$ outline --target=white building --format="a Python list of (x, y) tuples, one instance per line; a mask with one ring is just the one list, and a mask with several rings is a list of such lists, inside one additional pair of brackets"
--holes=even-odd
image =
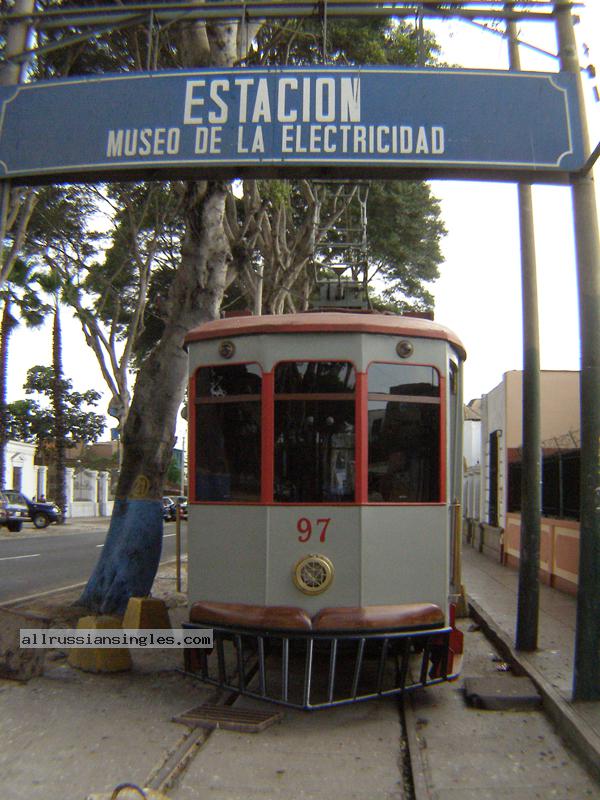
[[(508, 471), (511, 461), (520, 459), (519, 451), (522, 446), (522, 371), (511, 371), (504, 374), (502, 382), (481, 398), (481, 490), (479, 520), (497, 528), (505, 528), (508, 502)], [(547, 440), (561, 436), (569, 431), (578, 430), (580, 425), (579, 390), (579, 371), (550, 371), (542, 370), (540, 376), (541, 440)]]
[[(111, 516), (113, 503), (109, 498), (109, 473), (104, 471), (76, 470), (67, 467), (66, 473), (67, 517), (82, 517)], [(13, 441), (7, 442), (5, 482), (6, 488), (19, 490), (31, 499), (43, 496), (50, 500), (56, 499), (48, 497), (47, 487), (48, 479), (48, 467), (35, 465), (34, 461), (36, 446), (32, 444)]]

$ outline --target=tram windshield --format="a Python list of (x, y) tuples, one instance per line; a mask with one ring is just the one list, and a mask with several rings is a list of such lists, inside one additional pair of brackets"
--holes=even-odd
[(440, 388), (439, 375), (433, 367), (397, 364), (375, 363), (370, 366), (368, 376), (368, 453), (369, 502), (436, 502), (440, 500)]
[(355, 495), (355, 456), (354, 449), (355, 403), (354, 393), (356, 380), (354, 367), (348, 362), (303, 362), (280, 363), (275, 370), (275, 475), (274, 498), (277, 502), (323, 503), (328, 502), (353, 502)]
[(262, 374), (259, 366), (254, 363), (213, 367), (206, 367), (198, 370), (196, 378), (196, 453), (198, 458), (196, 473), (196, 499), (206, 501), (227, 501), (256, 502), (260, 500), (261, 449), (261, 400)]
[[(263, 375), (259, 365), (253, 363), (203, 367), (197, 371), (195, 383), (195, 446), (196, 460), (195, 500), (213, 502), (339, 503), (356, 503), (356, 370), (351, 363), (344, 361), (302, 361), (283, 361), (275, 366), (263, 407)], [(374, 362), (368, 369), (368, 503), (429, 503), (441, 501), (441, 407), (439, 371), (432, 367), (406, 364)]]

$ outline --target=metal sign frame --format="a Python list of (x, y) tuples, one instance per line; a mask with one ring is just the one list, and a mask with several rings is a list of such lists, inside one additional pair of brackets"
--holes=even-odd
[[(19, 84), (19, 67), (37, 55), (92, 38), (107, 32), (137, 25), (147, 25), (150, 54), (154, 28), (178, 22), (216, 24), (234, 21), (242, 25), (253, 19), (313, 17), (322, 19), (325, 34), (327, 17), (385, 16), (403, 18), (458, 18), (473, 22), (501, 20), (512, 22), (527, 20), (548, 21), (556, 24), (559, 44), (561, 74), (570, 73), (576, 82), (584, 156), (588, 156), (591, 150), (583, 110), (583, 95), (571, 9), (581, 4), (565, 0), (448, 0), (442, 6), (435, 0), (396, 0), (388, 4), (374, 5), (364, 0), (344, 0), (273, 2), (269, 0), (230, 0), (226, 2), (154, 2), (129, 4), (125, 7), (101, 6), (34, 12), (34, 0), (15, 0), (13, 13), (0, 16), (0, 22), (8, 24), (7, 57), (0, 65), (0, 84)], [(597, 610), (600, 599), (600, 512), (598, 504), (600, 476), (600, 319), (600, 249), (597, 212), (591, 168), (599, 153), (597, 147), (578, 171), (564, 174), (563, 179), (571, 184), (574, 210), (581, 323), (581, 373), (582, 487), (580, 576), (573, 691), (574, 700), (600, 700), (600, 661), (597, 656), (600, 639), (600, 621)], [(351, 172), (354, 176), (418, 178), (434, 177), (429, 169), (404, 167), (398, 175), (390, 168), (358, 167)], [(523, 172), (489, 171), (485, 169), (458, 169), (450, 174), (452, 178), (471, 180), (499, 179), (521, 181), (529, 179)], [(44, 29), (65, 30), (62, 37), (41, 47), (27, 50), (27, 31)], [(520, 646), (534, 650), (537, 631), (535, 603), (531, 603), (532, 614), (522, 616), (527, 635)], [(532, 557), (530, 574), (520, 582), (520, 599), (537, 588), (536, 558)], [(2, 226), (4, 221), (11, 181), (5, 178), (2, 183)], [(318, 168), (319, 178), (339, 177), (339, 167)], [(536, 172), (528, 181), (543, 183), (546, 172)], [(533, 454), (538, 437), (531, 433), (526, 434)], [(531, 217), (531, 210), (521, 203), (521, 218)], [(529, 407), (532, 414), (540, 412), (530, 398)], [(145, 170), (143, 178), (162, 178)], [(531, 501), (531, 513), (539, 518), (539, 511)], [(297, 174), (307, 175), (307, 166), (300, 166)], [(528, 238), (522, 235), (522, 247), (529, 248)], [(120, 179), (142, 177), (133, 173)], [(531, 541), (530, 551), (536, 550), (535, 542)], [(53, 180), (48, 174), (40, 182)], [(244, 170), (240, 169), (237, 177), (244, 177)], [(269, 169), (265, 167), (264, 177), (269, 177)], [(538, 370), (532, 362), (530, 371)]]
[(224, 177), (276, 175), (286, 177), (290, 170), (315, 171), (332, 170), (350, 179), (363, 170), (384, 169), (386, 176), (402, 176), (408, 168), (431, 177), (454, 177), (457, 170), (488, 172), (493, 179), (525, 174), (533, 179), (562, 182), (585, 165), (575, 82), (573, 75), (501, 71), (367, 67), (313, 67), (309, 68), (241, 68), (118, 74), (89, 78), (74, 78), (0, 87), (0, 171), (3, 177), (24, 182), (103, 179), (120, 181), (124, 176), (155, 179), (208, 172)]

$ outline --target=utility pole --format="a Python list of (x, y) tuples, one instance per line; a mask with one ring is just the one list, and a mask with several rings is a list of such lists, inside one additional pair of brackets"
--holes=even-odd
[[(19, 21), (9, 25), (6, 34), (5, 63), (0, 69), (0, 85), (11, 85), (21, 82), (24, 72), (24, 63), (10, 59), (24, 52), (26, 48), (29, 28), (28, 23)], [(0, 274), (4, 275), (4, 242), (7, 230), (7, 221), (10, 209), (11, 191), (11, 181), (6, 179), (1, 181), (0, 198)], [(6, 398), (6, 385), (4, 382), (0, 396), (0, 488), (4, 487), (6, 468), (6, 436), (5, 432)], [(13, 11), (14, 15), (23, 15), (33, 13), (35, 0), (16, 0)], [(3, 350), (8, 343), (2, 342)], [(8, 313), (8, 304), (4, 310)]]
[[(0, 85), (12, 85), (22, 82), (26, 63), (15, 59), (26, 50), (29, 28), (28, 22), (18, 21), (10, 24), (7, 29), (5, 50), (4, 54), (5, 62), (0, 69)], [(6, 231), (6, 222), (9, 209), (10, 192), (11, 188), (9, 180), (2, 180), (2, 186), (0, 220), (0, 264), (3, 259), (4, 238)], [(35, 5), (35, 0), (15, 0), (13, 16), (22, 16), (33, 13)]]
[[(581, 481), (580, 554), (573, 692), (573, 700), (600, 700), (600, 396), (600, 246), (596, 203), (592, 173), (588, 172), (572, 175), (572, 192), (574, 212), (580, 319), (581, 361), (580, 394), (581, 412)], [(574, 73), (577, 84), (584, 150), (587, 157), (590, 150), (581, 77), (569, 0), (558, 0), (555, 7), (561, 70)]]
[[(537, 649), (539, 606), (539, 571), (541, 524), (541, 427), (540, 356), (536, 258), (531, 184), (518, 183), (518, 196), (520, 232), (523, 336), (522, 463), (521, 500), (521, 527), (516, 646), (518, 650), (531, 651)], [(508, 19), (507, 32), (509, 40), (509, 66), (511, 70), (520, 71), (521, 67), (516, 24)]]

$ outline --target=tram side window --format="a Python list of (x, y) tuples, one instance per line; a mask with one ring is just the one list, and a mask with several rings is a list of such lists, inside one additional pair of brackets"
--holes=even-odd
[(283, 362), (275, 367), (275, 474), (274, 497), (277, 502), (304, 502), (308, 503), (355, 502), (355, 369), (349, 362), (303, 362)]
[(439, 376), (435, 368), (415, 365), (374, 363), (370, 366), (368, 376), (368, 473), (370, 502), (412, 503), (440, 501), (440, 387)]
[(259, 366), (254, 363), (200, 368), (196, 376), (196, 499), (200, 501), (225, 501), (258, 502), (260, 498), (261, 442), (261, 398), (262, 374)]

